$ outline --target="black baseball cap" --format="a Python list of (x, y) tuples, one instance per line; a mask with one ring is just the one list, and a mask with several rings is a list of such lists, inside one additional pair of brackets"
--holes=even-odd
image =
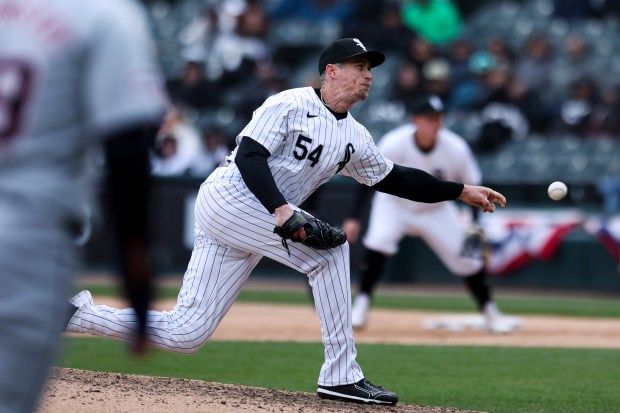
[(344, 38), (335, 41), (322, 51), (318, 63), (319, 74), (322, 74), (328, 64), (338, 63), (355, 56), (362, 55), (367, 55), (372, 68), (381, 65), (385, 59), (385, 55), (379, 51), (367, 50), (366, 48), (360, 40), (356, 38)]
[(425, 95), (415, 98), (412, 102), (411, 107), (411, 111), (413, 115), (429, 115), (442, 113), (444, 110), (444, 106), (442, 100), (438, 96), (434, 95)]

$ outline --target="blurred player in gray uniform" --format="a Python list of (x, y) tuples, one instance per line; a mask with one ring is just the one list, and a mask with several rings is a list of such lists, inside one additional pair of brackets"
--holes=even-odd
[(159, 87), (161, 77), (156, 64), (143, 10), (128, 0), (93, 2), (77, 0), (0, 0), (0, 374), (0, 412), (33, 412), (59, 348), (60, 336), (67, 321), (67, 297), (71, 290), (73, 275), (79, 264), (74, 228), (79, 227), (84, 204), (89, 201), (93, 183), (86, 178), (86, 155), (90, 148), (105, 138), (105, 153), (108, 160), (110, 192), (116, 208), (116, 220), (124, 272), (133, 304), (145, 317), (149, 297), (141, 292), (150, 280), (146, 256), (145, 215), (149, 174), (148, 147), (144, 134), (148, 126), (154, 135), (164, 111), (164, 98)]
[[(251, 120), (237, 136), (237, 146), (228, 159), (211, 174), (201, 186), (195, 206), (195, 235), (194, 248), (175, 307), (169, 312), (148, 312), (148, 341), (152, 346), (182, 353), (194, 353), (205, 343), (232, 305), (251, 272), (263, 257), (268, 257), (306, 275), (312, 288), (317, 314), (321, 324), (325, 360), (319, 374), (317, 392), (320, 397), (367, 403), (396, 404), (396, 394), (367, 381), (357, 361), (351, 323), (351, 299), (348, 243), (326, 250), (316, 250), (300, 243), (288, 242), (289, 251), (282, 247), (282, 239), (274, 233), (274, 226), (285, 223), (300, 204), (321, 185), (337, 174), (349, 176), (366, 185), (374, 186), (398, 195), (429, 202), (458, 198), (489, 211), (495, 210), (495, 203), (505, 205), (505, 197), (487, 188), (442, 181), (418, 170), (396, 166), (379, 152), (369, 132), (347, 112), (351, 106), (367, 98), (372, 79), (371, 69), (384, 61), (383, 53), (367, 50), (358, 39), (348, 38), (335, 41), (320, 54), (319, 63), (322, 85), (319, 90), (308, 87), (287, 90), (270, 97), (255, 111)], [(93, 304), (90, 293), (83, 291), (72, 300), (79, 308), (67, 327), (69, 331), (88, 333), (125, 340), (131, 339), (131, 311)], [(301, 227), (295, 237), (305, 239), (305, 231)]]
[[(472, 207), (473, 215), (470, 224), (462, 219), (457, 206), (454, 202), (426, 203), (414, 202), (383, 193), (377, 193), (373, 198), (367, 232), (363, 240), (364, 248), (360, 287), (353, 306), (352, 321), (354, 328), (363, 328), (366, 323), (374, 290), (384, 269), (387, 257), (397, 253), (399, 244), (405, 236), (420, 236), (453, 274), (461, 277), (485, 318), (487, 330), (497, 333), (508, 333), (519, 326), (514, 318), (503, 317), (492, 297), (484, 268), (482, 232), (477, 223), (479, 210)], [(480, 185), (481, 173), (474, 157), (466, 141), (455, 133), (442, 127), (443, 104), (436, 95), (416, 97), (413, 107), (412, 121), (389, 132), (380, 140), (378, 147), (385, 156), (398, 164), (421, 169), (441, 179), (463, 182), (472, 185)], [(354, 242), (358, 237), (361, 225), (359, 217), (373, 191), (367, 187), (360, 187), (352, 216), (343, 223), (343, 228), (348, 236), (349, 242)]]

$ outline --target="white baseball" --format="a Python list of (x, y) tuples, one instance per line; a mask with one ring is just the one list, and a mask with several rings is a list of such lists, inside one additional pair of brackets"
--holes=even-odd
[(551, 183), (548, 188), (548, 193), (549, 197), (553, 200), (558, 201), (564, 198), (567, 194), (568, 190), (567, 186), (563, 182), (557, 181), (552, 183)]

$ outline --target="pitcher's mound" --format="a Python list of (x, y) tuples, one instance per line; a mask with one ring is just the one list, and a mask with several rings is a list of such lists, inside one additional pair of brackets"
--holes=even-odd
[(310, 413), (327, 412), (336, 413), (371, 412), (410, 413), (462, 413), (466, 411), (449, 408), (419, 406), (410, 404), (400, 404), (393, 407), (360, 405), (320, 399), (317, 394), (207, 382), (198, 380), (130, 375), (54, 367), (46, 392), (40, 404), (39, 413), (60, 413), (70, 412), (109, 413), (120, 412), (143, 413), (178, 412), (210, 412), (214, 413), (255, 412)]

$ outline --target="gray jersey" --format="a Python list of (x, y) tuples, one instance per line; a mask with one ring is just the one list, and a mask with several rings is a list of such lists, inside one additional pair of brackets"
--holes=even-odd
[(162, 80), (154, 56), (154, 50), (143, 11), (135, 3), (122, 0), (85, 3), (79, 0), (0, 0), (0, 193), (14, 193), (28, 200), (27, 204), (44, 208), (47, 213), (68, 214), (80, 203), (76, 196), (83, 193), (83, 155), (98, 136), (132, 122), (151, 119), (162, 114), (164, 100), (161, 90)]
[(128, 0), (83, 1), (79, 0), (0, 0), (0, 229), (0, 279), (0, 323), (4, 332), (0, 335), (0, 413), (28, 413), (34, 411), (50, 367), (58, 351), (60, 326), (65, 323), (66, 302), (77, 262), (76, 247), (66, 222), (83, 209), (91, 186), (86, 173), (87, 154), (100, 137), (118, 129), (156, 120), (163, 115), (164, 98), (161, 92), (161, 81), (143, 9)]
[[(269, 167), (279, 189), (288, 202), (298, 206), (302, 202), (321, 185), (337, 174), (349, 176), (366, 185), (373, 185), (381, 180), (391, 171), (394, 164), (379, 152), (369, 132), (349, 114), (344, 119), (338, 120), (332, 116), (311, 87), (305, 87), (285, 91), (269, 98), (255, 112), (251, 121), (239, 134), (237, 138), (238, 144), (243, 136), (249, 136), (265, 147), (271, 154), (268, 160)], [(232, 179), (242, 180), (239, 170), (234, 166), (226, 169)], [(236, 149), (229, 157), (234, 160)]]

